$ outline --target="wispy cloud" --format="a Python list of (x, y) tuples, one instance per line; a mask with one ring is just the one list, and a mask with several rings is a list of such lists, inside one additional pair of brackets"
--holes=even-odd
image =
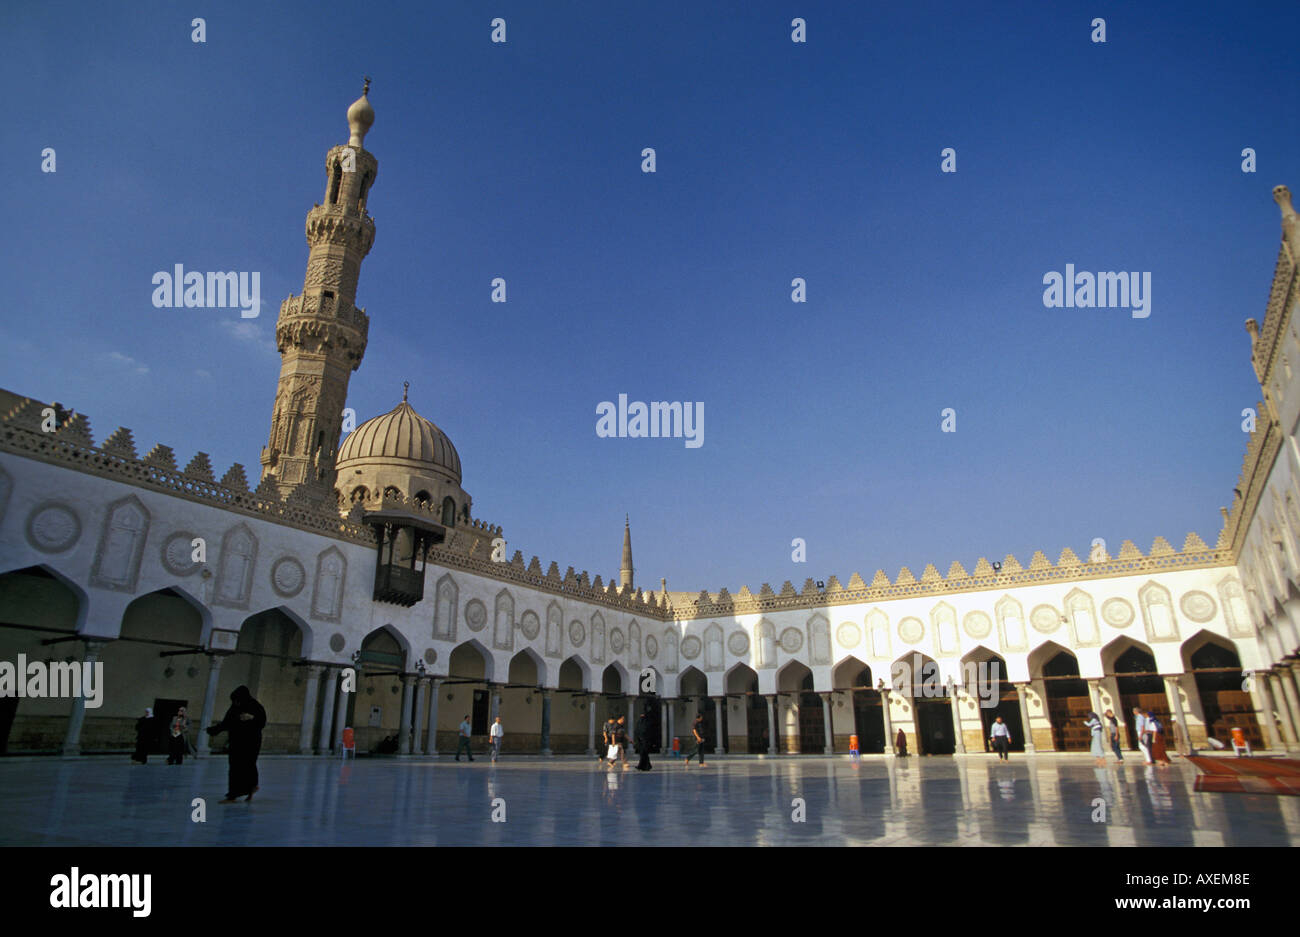
[(219, 319), (221, 325), (231, 337), (239, 341), (251, 344), (259, 349), (272, 354), (279, 354), (272, 334), (268, 334), (256, 321), (230, 318)]
[(150, 370), (148, 366), (142, 364), (135, 359), (118, 351), (113, 351), (106, 354), (107, 359), (113, 363), (132, 370), (137, 374), (144, 375), (148, 374)]

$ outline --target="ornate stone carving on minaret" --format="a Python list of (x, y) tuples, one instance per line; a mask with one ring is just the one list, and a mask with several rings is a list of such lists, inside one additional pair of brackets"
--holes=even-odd
[(335, 465), (350, 374), (359, 367), (368, 341), (368, 316), (354, 304), (361, 263), (373, 244), (375, 228), (365, 203), (377, 173), (377, 159), (363, 148), (364, 137), (375, 119), (367, 97), (370, 81), (367, 77), (362, 96), (348, 108), (349, 143), (333, 147), (326, 156), (327, 188), (324, 205), (316, 205), (306, 216), (306, 235), (309, 251), (303, 290), (282, 302), (275, 335), (282, 362), (268, 444), (261, 453), (262, 475), (274, 481), (282, 497), (294, 490), (315, 504), (334, 499)]

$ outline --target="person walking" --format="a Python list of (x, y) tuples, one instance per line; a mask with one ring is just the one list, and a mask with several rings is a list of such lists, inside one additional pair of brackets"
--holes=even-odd
[(1009, 753), (1010, 735), (1009, 728), (1003, 721), (1002, 716), (997, 716), (990, 730), (990, 741), (1000, 760), (1009, 762), (1008, 751)]
[(1148, 765), (1153, 764), (1151, 749), (1150, 731), (1147, 718), (1138, 707), (1134, 707), (1132, 711), (1135, 718), (1135, 730), (1139, 748), (1142, 752), (1144, 757), (1144, 763)]
[(703, 747), (706, 741), (704, 733), (705, 726), (704, 721), (704, 714), (699, 712), (692, 726), (692, 735), (695, 742), (695, 748), (687, 755), (684, 767), (689, 768), (690, 758), (699, 755), (699, 766), (705, 767)]
[(641, 771), (653, 770), (649, 757), (650, 753), (649, 726), (646, 713), (642, 712), (638, 718), (634, 733), (634, 746), (641, 756), (636, 768)]
[(246, 801), (250, 801), (257, 790), (259, 778), (256, 764), (262, 741), (262, 731), (268, 721), (265, 710), (253, 697), (246, 686), (240, 685), (231, 694), (232, 704), (220, 723), (206, 729), (211, 737), (226, 731), (230, 736), (229, 745), (228, 790), (226, 796), (220, 803), (233, 803), (241, 796), (246, 796)]
[(168, 754), (167, 765), (181, 765), (188, 746), (187, 733), (189, 725), (185, 707), (181, 706), (171, 721), (169, 732), (168, 745)]
[(153, 708), (146, 708), (143, 716), (138, 719), (135, 726), (136, 734), (136, 746), (131, 758), (133, 762), (140, 764), (146, 764), (148, 755), (157, 737), (157, 730)]
[(501, 717), (497, 716), (489, 731), (491, 750), (490, 761), (495, 763), (498, 759), (503, 738), (504, 730), (501, 721)]
[(1105, 713), (1108, 734), (1111, 747), (1118, 761), (1122, 764), (1123, 758), (1120, 743), (1120, 731), (1118, 721), (1112, 710), (1107, 709)]
[(467, 713), (463, 718), (463, 720), (459, 727), (458, 742), (458, 746), (455, 761), (459, 762), (462, 750), (467, 755), (470, 762), (473, 761), (471, 746), (472, 728), (469, 715)]
[(626, 750), (628, 745), (629, 739), (627, 731), (626, 717), (620, 716), (617, 721), (615, 731), (615, 744), (618, 750), (618, 759), (623, 771), (628, 770), (628, 763), (626, 755)]
[(908, 757), (906, 734), (901, 727), (896, 734), (895, 743), (896, 752), (899, 757)]
[(1162, 725), (1153, 712), (1147, 711), (1147, 724), (1151, 737), (1150, 748), (1153, 762), (1157, 765), (1162, 767), (1172, 765), (1167, 753), (1165, 732)]
[(605, 767), (607, 760), (612, 767), (613, 759), (610, 754), (612, 748), (615, 744), (615, 733), (616, 723), (611, 714), (602, 726), (602, 743), (599, 750), (598, 769)]
[(1095, 711), (1089, 713), (1085, 725), (1091, 732), (1091, 743), (1090, 750), (1096, 761), (1097, 767), (1104, 767), (1103, 726), (1099, 716)]

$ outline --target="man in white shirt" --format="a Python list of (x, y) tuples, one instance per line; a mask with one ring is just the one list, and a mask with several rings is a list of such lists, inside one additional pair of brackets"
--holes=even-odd
[(1150, 730), (1147, 718), (1138, 707), (1134, 707), (1133, 712), (1135, 720), (1135, 729), (1139, 747), (1143, 754), (1145, 764), (1153, 764), (1150, 745), (1149, 734)]
[(491, 762), (497, 761), (504, 732), (500, 716), (497, 716), (489, 731), (491, 746)]
[(1008, 727), (999, 715), (990, 729), (990, 740), (1001, 761), (1007, 761), (1010, 741), (1010, 733)]

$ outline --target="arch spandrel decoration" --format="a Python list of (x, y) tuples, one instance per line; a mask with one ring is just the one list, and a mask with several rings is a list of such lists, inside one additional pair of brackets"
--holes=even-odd
[(92, 585), (102, 588), (130, 593), (135, 591), (144, 550), (151, 521), (150, 513), (138, 498), (132, 495), (112, 503), (108, 509), (96, 551), (90, 579)]
[(213, 604), (232, 608), (247, 609), (257, 555), (258, 541), (246, 524), (240, 523), (228, 530), (223, 537), (218, 568), (217, 582), (213, 598)]
[(1079, 588), (1075, 588), (1065, 596), (1065, 609), (1073, 644), (1077, 647), (1100, 647), (1100, 634), (1095, 604), (1091, 595)]
[(552, 602), (548, 605), (547, 612), (544, 653), (546, 657), (559, 658), (562, 654), (562, 634), (563, 628), (561, 607), (556, 603)]
[(334, 547), (330, 547), (318, 555), (312, 601), (312, 617), (324, 621), (339, 622), (341, 615), (347, 567), (346, 559), (340, 550)]
[(1172, 598), (1168, 589), (1153, 580), (1144, 585), (1138, 593), (1148, 642), (1166, 642), (1179, 640), (1179, 631)]
[(455, 641), (457, 634), (458, 600), (458, 585), (450, 573), (446, 573), (438, 579), (436, 586), (433, 631), (433, 637), (440, 640)]
[(495, 596), (492, 638), (494, 648), (501, 650), (513, 650), (514, 642), (515, 618), (515, 603), (513, 597), (508, 590), (503, 589)]
[(940, 602), (931, 611), (931, 626), (933, 634), (933, 645), (937, 656), (954, 656), (960, 653), (960, 645), (957, 626), (957, 618), (954, 607), (945, 602)]
[(1008, 594), (995, 605), (995, 613), (998, 623), (998, 628), (1003, 650), (1009, 652), (1028, 652), (1028, 644), (1023, 607), (1020, 602)]
[(891, 659), (891, 644), (888, 615), (878, 608), (868, 613), (865, 623), (870, 640), (871, 653), (874, 658), (881, 659)]
[(831, 662), (832, 656), (829, 621), (824, 615), (818, 614), (811, 617), (807, 622), (808, 642), (810, 660), (813, 665), (829, 666)]

